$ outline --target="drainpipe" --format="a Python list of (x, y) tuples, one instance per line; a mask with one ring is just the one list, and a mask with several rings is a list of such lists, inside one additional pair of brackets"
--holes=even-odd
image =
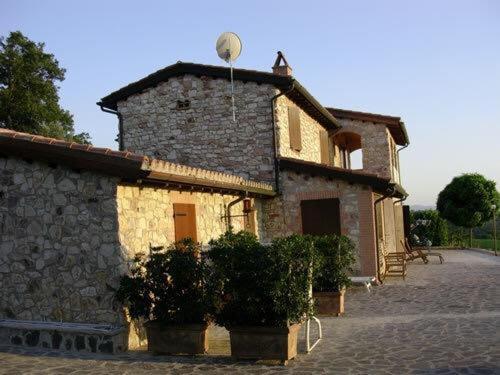
[(271, 106), (272, 122), (273, 130), (272, 137), (274, 149), (274, 161), (275, 177), (276, 193), (279, 194), (279, 169), (278, 150), (276, 130), (275, 107), (275, 103), (277, 98), (283, 95), (285, 95), (294, 90), (294, 81), (292, 81), (291, 86), (285, 91), (283, 91), (276, 95), (271, 98)]
[(119, 151), (123, 151), (124, 150), (123, 139), (123, 119), (121, 114), (117, 111), (112, 110), (104, 107), (102, 103), (98, 101), (97, 105), (99, 105), (101, 110), (104, 112), (113, 114), (117, 115), (118, 119), (118, 124), (119, 132), (118, 137), (119, 147)]
[(381, 198), (376, 199), (373, 205), (374, 211), (375, 224), (376, 242), (376, 250), (377, 272), (377, 278), (380, 283), (382, 283), (382, 279), (380, 273), (380, 266), (379, 268), (380, 261), (379, 252), (378, 229), (378, 223), (377, 219), (376, 206), (385, 199), (391, 197), (395, 194), (396, 190), (392, 184), (391, 186), (389, 186), (385, 194), (380, 197)]
[(226, 209), (227, 228), (228, 231), (231, 231), (232, 229), (231, 216), (231, 208), (236, 204), (240, 202), (244, 199), (245, 199), (246, 194), (245, 196), (241, 196), (237, 198), (229, 203)]
[(399, 178), (399, 182), (401, 185), (401, 167), (399, 157), (399, 152), (406, 148), (410, 145), (409, 141), (408, 143), (400, 148), (396, 151), (398, 158), (398, 168), (399, 166), (398, 172)]

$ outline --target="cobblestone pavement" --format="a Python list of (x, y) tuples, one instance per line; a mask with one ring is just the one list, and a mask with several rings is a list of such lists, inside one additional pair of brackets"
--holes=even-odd
[(434, 260), (428, 266), (416, 261), (411, 264), (406, 281), (394, 279), (374, 288), (372, 294), (360, 289), (350, 289), (346, 296), (346, 314), (342, 318), (322, 318), (324, 338), (309, 356), (303, 352), (303, 343), (299, 343), (302, 353), (287, 366), (273, 366), (252, 362), (234, 362), (226, 355), (219, 355), (228, 350), (227, 333), (221, 329), (213, 330), (214, 349), (211, 355), (196, 357), (155, 356), (139, 351), (114, 356), (65, 353), (13, 347), (0, 347), (0, 374), (223, 374), (326, 374), (500, 374), (500, 287), (496, 284), (500, 279), (500, 259), (480, 252), (442, 250), (446, 262), (442, 266)]

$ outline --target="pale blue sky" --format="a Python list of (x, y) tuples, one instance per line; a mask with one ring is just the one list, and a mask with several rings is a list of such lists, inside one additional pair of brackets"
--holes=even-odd
[(410, 193), (409, 204), (434, 204), (438, 192), (456, 175), (466, 172), (478, 172), (500, 183), (500, 1), (387, 1), (210, 1), (44, 1), (0, 0), (0, 36), (19, 29), (31, 39), (46, 42), (46, 50), (54, 54), (68, 73), (60, 91), (62, 106), (74, 113), (77, 131), (89, 131), (95, 145), (116, 148), (117, 121), (115, 116), (104, 113), (94, 104), (104, 95), (178, 60), (212, 64), (221, 64), (214, 50), (216, 37), (223, 31), (234, 31), (240, 35), (244, 46), (237, 67), (270, 71), (277, 50), (284, 51), (296, 77), (323, 105), (400, 116), (405, 120), (412, 145), (401, 152), (403, 184)]

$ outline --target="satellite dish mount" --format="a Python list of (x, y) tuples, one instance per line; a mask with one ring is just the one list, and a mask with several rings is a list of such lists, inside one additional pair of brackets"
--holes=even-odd
[(232, 62), (236, 60), (239, 56), (241, 52), (242, 46), (240, 38), (235, 33), (229, 32), (224, 32), (218, 37), (216, 45), (216, 49), (219, 57), (229, 64), (230, 68), (231, 93), (232, 105), (233, 122), (236, 122), (234, 92), (233, 67)]

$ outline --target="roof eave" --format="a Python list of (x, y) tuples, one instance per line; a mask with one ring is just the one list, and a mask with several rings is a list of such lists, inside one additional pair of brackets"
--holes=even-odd
[(294, 171), (300, 173), (305, 173), (311, 175), (317, 175), (329, 178), (337, 178), (346, 181), (350, 183), (370, 186), (375, 193), (385, 194), (392, 191), (392, 197), (402, 198), (408, 196), (408, 193), (403, 189), (401, 185), (391, 182), (390, 179), (383, 178), (370, 174), (355, 172), (351, 170), (333, 167), (311, 162), (307, 162), (296, 159), (288, 158), (280, 158), (280, 168)]
[(400, 121), (400, 126), (402, 134), (403, 134), (404, 144), (400, 145), (403, 146), (407, 147), (410, 143), (409, 137), (407, 131), (405, 124), (403, 121)]
[(268, 189), (255, 186), (213, 180), (161, 172), (145, 168), (147, 157), (134, 155), (130, 158), (114, 155), (114, 153), (124, 153), (91, 147), (97, 151), (90, 152), (86, 150), (86, 146), (75, 144), (73, 148), (68, 147), (69, 142), (59, 141), (55, 143), (47, 143), (52, 139), (33, 136), (36, 140), (31, 140), (24, 136), (20, 138), (0, 136), (0, 156), (14, 156), (29, 161), (41, 161), (51, 165), (61, 165), (79, 171), (93, 171), (105, 175), (116, 177), (125, 182), (158, 185), (164, 187), (168, 186), (197, 191), (216, 191), (222, 194), (243, 195), (251, 197), (268, 198), (275, 196), (276, 192), (272, 189)]
[(331, 129), (340, 129), (341, 125), (339, 121), (322, 105), (316, 99), (313, 95), (309, 93), (307, 89), (303, 86), (298, 81), (294, 79), (293, 82), (294, 88), (310, 102), (312, 106), (314, 106), (317, 111), (322, 115), (327, 123), (331, 124)]

